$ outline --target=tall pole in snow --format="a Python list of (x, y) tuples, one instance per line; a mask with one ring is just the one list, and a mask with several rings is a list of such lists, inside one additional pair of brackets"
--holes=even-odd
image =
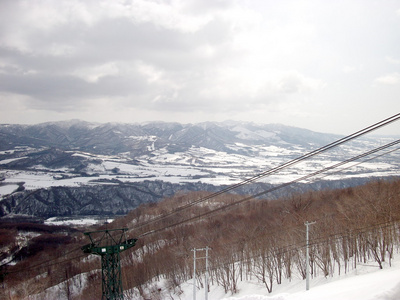
[(196, 251), (197, 249), (195, 248), (192, 250), (194, 254), (193, 261), (193, 300), (196, 300)]
[[(205, 283), (205, 300), (208, 300), (208, 250), (212, 249), (207, 246), (206, 248), (200, 248), (196, 249), (196, 248), (190, 250), (194, 252), (193, 263), (193, 300), (196, 300), (196, 260), (205, 258), (206, 260), (206, 264)], [(196, 251), (202, 251), (205, 250), (206, 252), (206, 256), (204, 257), (196, 257)]]
[(208, 300), (208, 274), (209, 276), (208, 271), (208, 250), (210, 249), (207, 245), (205, 249), (206, 253), (206, 266), (205, 283), (205, 300)]
[(317, 222), (310, 222), (312, 223), (307, 222), (305, 223), (306, 229), (306, 290), (309, 290), (309, 282), (310, 272), (309, 267), (310, 269), (309, 262), (309, 225), (315, 224)]

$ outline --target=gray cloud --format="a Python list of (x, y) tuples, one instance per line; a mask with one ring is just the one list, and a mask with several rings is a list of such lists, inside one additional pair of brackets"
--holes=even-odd
[[(68, 117), (75, 113), (81, 118), (98, 116), (97, 121), (127, 121), (131, 119), (108, 119), (123, 115), (122, 109), (150, 119), (179, 115), (182, 121), (222, 120), (222, 118), (238, 118), (265, 123), (265, 115), (270, 115), (269, 121), (333, 132), (348, 131), (344, 124), (336, 131), (332, 124), (324, 127), (313, 125), (334, 116), (343, 116), (343, 108), (352, 100), (356, 106), (365, 108), (358, 118), (390, 115), (394, 111), (400, 110), (399, 104), (392, 105), (400, 94), (398, 79), (398, 65), (400, 46), (398, 6), (387, 2), (379, 6), (373, 1), (353, 1), (329, 3), (325, 1), (287, 1), (283, 2), (210, 0), (154, 1), (139, 0), (121, 1), (15, 1), (5, 0), (0, 3), (0, 102), (6, 110), (0, 113), (0, 117), (8, 122), (30, 121), (14, 109), (12, 103), (22, 103), (35, 121), (46, 112), (56, 112), (58, 118)], [(384, 99), (379, 99), (380, 106), (375, 109), (374, 97), (384, 93), (391, 104), (390, 109), (384, 109)]]

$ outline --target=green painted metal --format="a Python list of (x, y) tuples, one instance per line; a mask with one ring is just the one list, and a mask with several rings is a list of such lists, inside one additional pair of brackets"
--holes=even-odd
[[(102, 300), (123, 300), (123, 291), (121, 275), (120, 257), (120, 253), (135, 246), (137, 239), (126, 239), (122, 241), (124, 234), (128, 229), (126, 227), (121, 229), (104, 230), (88, 232), (83, 233), (90, 238), (91, 243), (86, 245), (81, 248), (84, 253), (92, 254), (101, 256), (102, 276)], [(94, 237), (99, 234), (100, 236), (96, 241)], [(115, 232), (115, 235), (110, 234)], [(120, 231), (119, 235), (117, 231)]]

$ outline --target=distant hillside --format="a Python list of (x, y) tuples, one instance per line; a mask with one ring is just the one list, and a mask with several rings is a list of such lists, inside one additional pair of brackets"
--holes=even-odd
[[(217, 192), (228, 186), (216, 186), (208, 184), (196, 183), (174, 184), (167, 182), (146, 180), (142, 182), (130, 183), (125, 183), (115, 180), (89, 186), (71, 187), (54, 186), (49, 188), (23, 191), (16, 192), (4, 197), (0, 203), (0, 218), (20, 215), (33, 217), (41, 220), (53, 217), (101, 215), (105, 216), (124, 215), (142, 204), (156, 203), (167, 197), (171, 197), (177, 194), (199, 191), (208, 192)], [(327, 188), (344, 188), (359, 185), (370, 180), (357, 178), (332, 182), (320, 181), (308, 184), (300, 183), (285, 189), (277, 189), (267, 195), (268, 199), (275, 199), (292, 193), (296, 193)], [(235, 190), (238, 195), (253, 195), (279, 186), (266, 183), (258, 183), (244, 186)]]
[(43, 123), (36, 125), (0, 125), (0, 151), (11, 150), (17, 146), (38, 147), (54, 147), (65, 150), (76, 150), (87, 151), (91, 153), (112, 155), (126, 152), (130, 152), (131, 157), (166, 147), (170, 152), (185, 151), (192, 147), (203, 147), (214, 150), (232, 152), (226, 145), (235, 143), (273, 145), (300, 145), (305, 147), (316, 146), (321, 146), (337, 138), (339, 136), (313, 132), (309, 130), (275, 124), (265, 125), (259, 125), (250, 123), (234, 122), (187, 124), (155, 122), (143, 124), (130, 124), (114, 123), (98, 124), (85, 122), (77, 120), (66, 122)]
[[(0, 125), (0, 216), (24, 214), (40, 217), (92, 214), (123, 214), (143, 203), (156, 202), (166, 196), (189, 191), (216, 191), (288, 162), (340, 138), (334, 135), (314, 132), (304, 129), (275, 124), (264, 125), (231, 121), (219, 123), (213, 122), (189, 124), (154, 122), (139, 124), (126, 124), (116, 123), (98, 124), (74, 120), (64, 122), (46, 123), (34, 125)], [(394, 137), (365, 136), (288, 168), (264, 177), (253, 185), (234, 190), (240, 194), (252, 194), (323, 169), (327, 166), (363, 153), (395, 140)], [(326, 187), (346, 187), (364, 183), (373, 178), (388, 178), (400, 175), (400, 152), (393, 151), (387, 154), (381, 153), (372, 160), (353, 167), (317, 176), (310, 181), (299, 183), (294, 190), (301, 191)], [(293, 192), (293, 188), (288, 191), (281, 191), (270, 194), (271, 199)]]

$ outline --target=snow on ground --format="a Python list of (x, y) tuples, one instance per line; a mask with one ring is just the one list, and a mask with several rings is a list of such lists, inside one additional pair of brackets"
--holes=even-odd
[[(224, 293), (222, 287), (215, 286), (211, 286), (211, 290), (208, 296), (209, 300), (313, 300), (396, 300), (400, 299), (400, 260), (398, 256), (392, 263), (392, 268), (387, 263), (381, 271), (376, 264), (363, 265), (358, 265), (356, 270), (349, 271), (347, 274), (337, 275), (333, 277), (318, 277), (310, 280), (310, 289), (306, 291), (305, 284), (305, 280), (298, 279), (294, 279), (290, 282), (284, 282), (280, 285), (273, 284), (273, 292), (269, 295), (262, 283), (253, 282), (239, 282), (239, 292), (234, 295)], [(191, 281), (182, 285), (183, 294), (179, 296), (166, 297), (163, 299), (186, 300), (193, 300), (193, 286)], [(205, 300), (204, 288), (196, 291), (196, 300)]]
[[(99, 160), (100, 164), (89, 164), (85, 171), (89, 176), (81, 176), (66, 168), (52, 169), (47, 169), (43, 166), (36, 166), (29, 170), (7, 170), (7, 163), (12, 162), (14, 158), (0, 161), (2, 168), (0, 172), (0, 197), (14, 192), (18, 187), (18, 183), (24, 182), (23, 188), (30, 190), (55, 186), (64, 186), (75, 187), (92, 184), (103, 184), (95, 180), (102, 179), (111, 180), (115, 179), (125, 182), (139, 182), (145, 180), (159, 180), (174, 183), (200, 182), (215, 185), (231, 185), (271, 169), (300, 156), (306, 150), (301, 148), (286, 149), (279, 146), (270, 146), (234, 144), (227, 147), (249, 153), (249, 155), (244, 155), (237, 153), (230, 153), (208, 149), (203, 147), (191, 147), (188, 151), (182, 152), (170, 153), (164, 148), (152, 151), (152, 155), (145, 155), (135, 158), (135, 164), (123, 154), (117, 156), (97, 155), (83, 152), (75, 151), (73, 155)], [(258, 181), (274, 184), (285, 183), (330, 166), (341, 161), (352, 152), (359, 154), (362, 149), (350, 145), (344, 148), (340, 148), (335, 152), (323, 153), (313, 158), (290, 167), (282, 171), (263, 178)], [(347, 169), (340, 173), (327, 176), (325, 180), (338, 180), (351, 177), (398, 176), (398, 166), (399, 154), (392, 153), (393, 157), (378, 161), (366, 162), (360, 165), (354, 164), (353, 168)]]
[(226, 298), (229, 300), (322, 300), (391, 300), (400, 299), (400, 268), (389, 268), (368, 274), (357, 275), (343, 279), (327, 280), (315, 280), (316, 282), (321, 281), (307, 291), (303, 285), (303, 291), (299, 290), (292, 293), (281, 292), (273, 296), (259, 295), (251, 295)]
[(0, 187), (0, 196), (10, 194), (15, 191), (19, 187), (18, 185), (14, 183), (9, 183), (11, 184), (2, 184)]
[[(115, 167), (119, 168), (121, 173), (117, 174), (100, 174), (96, 176), (88, 176), (81, 177), (75, 174), (65, 172), (66, 178), (62, 178), (62, 174), (41, 171), (37, 170), (23, 171), (8, 170), (0, 172), (0, 176), (5, 178), (0, 185), (0, 196), (10, 194), (18, 188), (18, 183), (24, 182), (24, 189), (29, 190), (59, 186), (79, 187), (83, 185), (98, 184), (106, 184), (95, 181), (99, 179), (111, 180), (115, 179), (125, 182), (140, 182), (144, 180), (160, 180), (173, 183), (198, 182), (215, 185), (227, 185), (234, 184), (269, 169), (255, 164), (251, 167), (235, 165), (225, 166), (218, 165), (194, 167), (194, 166), (155, 164), (144, 163), (139, 166), (112, 162), (108, 162), (103, 165), (99, 166), (97, 170), (91, 171), (110, 170)], [(310, 164), (305, 168), (300, 165), (263, 178), (257, 181), (275, 184), (279, 184), (295, 180), (322, 168), (326, 166), (318, 163)], [(339, 180), (344, 178), (361, 177), (398, 176), (398, 170), (394, 167), (390, 168), (381, 163), (367, 165), (369, 166), (362, 172), (355, 173), (353, 169), (344, 173), (334, 174), (325, 177), (326, 180)]]
[(104, 216), (93, 217), (89, 217), (80, 216), (76, 217), (53, 217), (45, 220), (44, 223), (47, 225), (57, 225), (78, 226), (88, 226), (97, 224), (105, 222), (111, 223), (114, 219), (113, 218), (109, 218), (105, 219)]
[[(2, 185), (0, 185), (0, 195), (5, 195), (10, 189), (9, 184), (16, 184), (20, 182), (24, 182), (25, 189), (29, 190), (41, 188), (47, 188), (53, 186), (80, 186), (87, 183), (95, 178), (91, 177), (79, 177), (67, 178), (62, 180), (58, 179), (50, 173), (46, 172), (38, 171), (22, 171), (8, 170), (5, 172), (0, 172), (5, 178)], [(56, 175), (59, 176), (59, 174)]]
[(6, 164), (19, 160), (27, 158), (28, 157), (17, 157), (19, 158), (15, 158), (0, 160), (0, 165), (5, 164)]

